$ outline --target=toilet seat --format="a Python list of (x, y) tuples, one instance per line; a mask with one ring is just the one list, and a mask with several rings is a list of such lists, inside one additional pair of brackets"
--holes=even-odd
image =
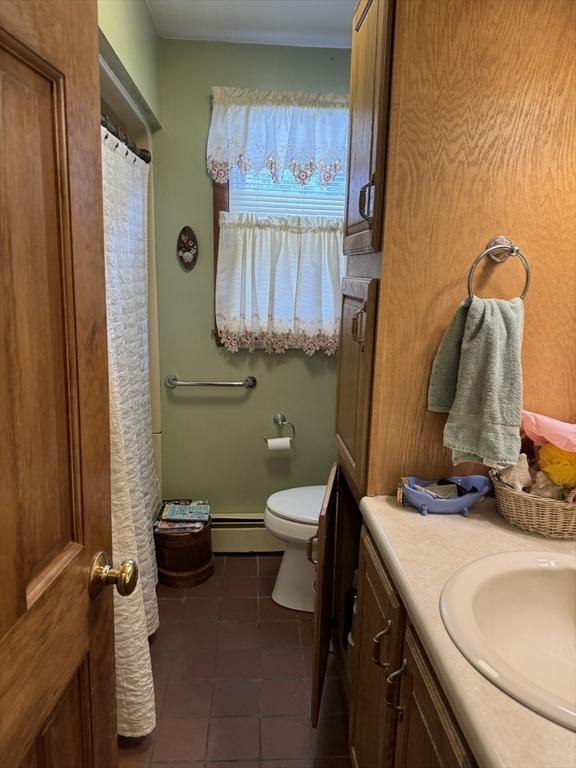
[(271, 494), (267, 502), (267, 511), (275, 516), (291, 522), (312, 526), (317, 526), (323, 499), (326, 489), (326, 485), (317, 485), (293, 488)]

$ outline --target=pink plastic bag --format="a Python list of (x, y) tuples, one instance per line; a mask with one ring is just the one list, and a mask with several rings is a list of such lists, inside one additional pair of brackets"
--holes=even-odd
[(571, 452), (576, 452), (576, 424), (571, 424), (542, 415), (527, 411), (522, 411), (521, 427), (528, 437), (537, 445), (543, 445), (547, 443), (551, 443), (561, 449)]

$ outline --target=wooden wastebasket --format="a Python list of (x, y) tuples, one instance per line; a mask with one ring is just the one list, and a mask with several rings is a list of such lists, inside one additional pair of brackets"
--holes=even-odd
[(211, 522), (209, 521), (200, 532), (180, 533), (174, 533), (166, 531), (156, 531), (154, 535), (159, 579), (160, 583), (168, 587), (178, 588), (195, 586), (202, 583), (212, 576), (214, 572), (214, 560), (212, 551), (211, 532)]

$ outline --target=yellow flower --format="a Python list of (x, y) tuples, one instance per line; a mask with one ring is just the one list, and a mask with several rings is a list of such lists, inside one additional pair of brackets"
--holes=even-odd
[(540, 467), (552, 481), (558, 485), (565, 486), (569, 488), (576, 487), (576, 452), (569, 452), (561, 449), (550, 443), (540, 447), (539, 454), (539, 461)]

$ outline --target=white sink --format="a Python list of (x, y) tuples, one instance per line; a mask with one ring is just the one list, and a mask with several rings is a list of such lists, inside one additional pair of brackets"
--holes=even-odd
[(522, 703), (542, 715), (572, 730), (576, 730), (576, 556), (539, 551), (520, 551), (492, 555), (475, 561), (461, 568), (446, 582), (440, 598), (440, 611), (448, 633), (463, 655), (491, 682)]

